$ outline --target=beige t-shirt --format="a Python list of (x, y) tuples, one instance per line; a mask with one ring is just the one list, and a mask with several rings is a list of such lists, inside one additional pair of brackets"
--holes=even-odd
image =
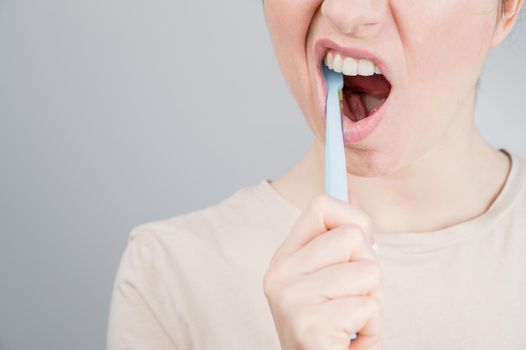
[[(210, 207), (163, 220), (143, 224), (132, 230), (115, 281), (108, 328), (108, 349), (248, 350), (280, 350), (279, 341), (262, 287), (262, 279), (273, 253), (286, 237), (301, 212), (277, 192), (264, 178), (256, 185), (242, 188), (224, 200)], [(422, 350), (443, 349), (503, 350), (526, 349), (526, 162), (512, 153), (512, 168), (504, 188), (488, 211), (475, 219), (438, 231), (423, 233), (377, 234), (378, 258), (383, 272), (385, 297), (384, 320), (384, 350)]]

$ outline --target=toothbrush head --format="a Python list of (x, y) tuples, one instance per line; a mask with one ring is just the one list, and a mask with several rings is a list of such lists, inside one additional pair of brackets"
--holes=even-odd
[[(344, 83), (343, 79), (343, 75), (342, 73), (338, 73), (328, 68), (325, 63), (322, 63), (324, 76), (326, 81), (328, 91), (331, 90), (336, 89), (337, 91), (341, 91), (343, 87)], [(340, 98), (341, 100), (341, 92), (339, 92)]]

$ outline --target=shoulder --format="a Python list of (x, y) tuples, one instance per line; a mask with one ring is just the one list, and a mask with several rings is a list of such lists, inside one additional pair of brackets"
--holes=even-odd
[(518, 220), (522, 223), (521, 228), (526, 230), (526, 216), (523, 214), (526, 213), (526, 158), (516, 153), (510, 152), (506, 152), (511, 156), (512, 162), (512, 167), (505, 185), (501, 193), (497, 199), (497, 202), (495, 206), (499, 208), (503, 218), (508, 218), (515, 222)]
[[(275, 205), (278, 200), (261, 181), (259, 184), (240, 188), (222, 200), (208, 207), (181, 214), (170, 218), (143, 223), (132, 229), (115, 278), (109, 326), (109, 349), (125, 348), (117, 344), (144, 344), (143, 348), (160, 348), (159, 344), (173, 344), (182, 349), (191, 348), (187, 327), (188, 321), (210, 313), (208, 302), (211, 291), (220, 297), (214, 297), (218, 303), (237, 297), (236, 290), (250, 288), (259, 291), (260, 277), (264, 271), (273, 252), (287, 230), (288, 214), (281, 214), (283, 206)], [(160, 327), (144, 327), (147, 322)], [(185, 300), (174, 305), (174, 301)]]
[(258, 184), (242, 187), (211, 206), (185, 213), (169, 218), (147, 222), (134, 227), (129, 234), (128, 243), (148, 250), (157, 257), (161, 254), (167, 254), (174, 255), (176, 250), (178, 256), (187, 256), (193, 253), (208, 254), (224, 249), (249, 242), (257, 244), (257, 240), (267, 236), (272, 235), (272, 231), (279, 229), (281, 219), (279, 212), (265, 196), (265, 184), (262, 179)]

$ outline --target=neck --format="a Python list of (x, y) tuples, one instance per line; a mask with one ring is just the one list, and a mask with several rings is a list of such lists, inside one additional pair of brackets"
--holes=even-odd
[[(451, 226), (483, 214), (493, 202), (503, 187), (509, 172), (509, 160), (506, 155), (488, 145), (473, 127), (467, 128), (455, 128), (456, 132), (450, 132), (447, 140), (443, 139), (426, 153), (406, 166), (390, 174), (376, 177), (362, 177), (348, 174), (349, 194), (372, 219), (376, 233), (414, 232), (428, 232)], [(314, 142), (301, 162), (285, 174), (272, 182), (276, 190), (298, 208), (303, 209), (313, 197), (324, 192), (324, 145), (318, 142)]]

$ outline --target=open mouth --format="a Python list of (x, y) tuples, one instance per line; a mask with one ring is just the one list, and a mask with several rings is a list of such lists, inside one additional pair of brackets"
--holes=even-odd
[(342, 93), (342, 114), (353, 122), (357, 122), (374, 114), (386, 101), (391, 91), (391, 84), (385, 77), (375, 63), (367, 59), (357, 59), (349, 57), (343, 57), (337, 53), (329, 51), (325, 56), (324, 61), (328, 68), (344, 75), (344, 85)]

